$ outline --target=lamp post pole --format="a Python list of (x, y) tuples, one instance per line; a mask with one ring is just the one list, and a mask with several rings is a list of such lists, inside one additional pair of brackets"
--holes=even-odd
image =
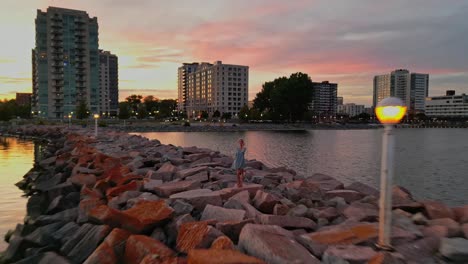
[(98, 114), (94, 114), (95, 124), (95, 130), (94, 135), (96, 139), (98, 136), (98, 120), (99, 116)]
[(69, 121), (68, 124), (68, 128), (71, 128), (71, 115), (68, 116)]
[(378, 245), (383, 249), (390, 249), (391, 226), (392, 196), (393, 169), (394, 151), (394, 143), (393, 124), (385, 124), (382, 145), (381, 175), (380, 183), (379, 218), (379, 234)]
[(392, 210), (392, 189), (394, 169), (394, 139), (393, 126), (401, 121), (406, 112), (406, 107), (400, 99), (394, 97), (390, 97), (380, 101), (375, 110), (377, 117), (382, 124), (384, 124), (384, 130), (382, 144), (382, 153), (380, 181), (379, 219), (379, 234), (377, 246), (384, 250), (391, 250), (392, 248), (391, 244)]

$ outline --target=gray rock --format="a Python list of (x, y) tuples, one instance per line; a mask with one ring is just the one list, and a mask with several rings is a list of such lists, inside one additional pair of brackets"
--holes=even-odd
[(200, 221), (208, 220), (215, 220), (219, 222), (224, 222), (228, 221), (233, 222), (238, 222), (244, 220), (245, 214), (247, 213), (243, 210), (231, 209), (222, 208), (224, 207), (214, 206), (213, 206), (209, 204), (204, 208)]
[(178, 181), (176, 182), (167, 182), (155, 187), (153, 191), (159, 196), (162, 197), (168, 197), (171, 195), (182, 192), (190, 190), (198, 189), (201, 185), (199, 181)]
[(344, 260), (350, 263), (365, 263), (374, 257), (378, 253), (371, 248), (363, 246), (347, 245), (340, 245), (338, 246), (330, 246), (324, 253), (323, 258), (328, 260), (331, 256), (332, 257)]
[(38, 264), (47, 264), (51, 263), (58, 264), (67, 264), (72, 263), (65, 258), (59, 255), (54, 252), (47, 252), (43, 254)]
[(191, 176), (186, 177), (185, 179), (188, 180), (193, 180), (201, 182), (207, 182), (209, 180), (208, 171), (203, 171), (198, 173), (197, 173)]
[(173, 202), (171, 206), (174, 210), (176, 215), (190, 214), (193, 210), (194, 209), (192, 205), (181, 200), (177, 200)]
[(439, 247), (440, 243), (440, 239), (433, 237), (426, 237), (416, 241), (412, 241), (404, 244), (399, 244), (395, 246), (396, 251), (403, 255), (405, 259), (408, 263), (434, 263), (433, 258)]
[(222, 200), (220, 195), (216, 192), (206, 189), (196, 189), (198, 190), (193, 190), (177, 193), (170, 196), (169, 199), (174, 200), (181, 199), (191, 204), (196, 209), (200, 211), (204, 209), (207, 204), (218, 206), (222, 206)]
[(345, 187), (345, 189), (350, 190), (356, 191), (363, 194), (367, 196), (370, 196), (379, 197), (380, 193), (378, 190), (370, 186), (360, 182), (354, 182), (348, 186)]
[(53, 236), (54, 233), (62, 227), (65, 223), (63, 222), (56, 222), (58, 223), (54, 223), (36, 228), (33, 232), (23, 238), (27, 241), (41, 246), (43, 246), (57, 243)]
[(246, 224), (242, 230), (239, 237), (239, 248), (247, 254), (261, 259), (268, 263), (275, 264), (290, 264), (299, 263), (318, 264), (321, 262), (311, 254), (301, 245), (294, 239), (294, 234), (282, 228), (277, 226), (264, 225)]
[(59, 229), (52, 234), (52, 238), (55, 240), (60, 242), (60, 244), (63, 244), (71, 238), (80, 227), (80, 226), (73, 222), (69, 222)]
[(279, 226), (284, 228), (299, 229), (303, 228), (310, 229), (314, 230), (317, 226), (315, 222), (308, 218), (302, 217), (287, 216), (273, 215), (269, 215), (263, 214), (257, 216), (257, 221), (262, 224), (267, 225), (274, 225)]
[(301, 204), (297, 206), (293, 208), (292, 208), (288, 211), (287, 215), (299, 217), (303, 217), (307, 214), (308, 210), (308, 208), (304, 205)]
[(162, 242), (163, 243), (167, 243), (167, 237), (163, 229), (161, 228), (157, 228), (155, 229), (154, 229), (150, 236), (150, 237), (154, 239)]
[(38, 225), (44, 225), (56, 222), (62, 222), (60, 221), (68, 222), (72, 222), (76, 221), (79, 212), (78, 211), (78, 207), (68, 209), (60, 212), (53, 215), (43, 215), (36, 218), (35, 223)]
[(181, 170), (176, 173), (176, 177), (182, 179), (186, 178), (186, 177), (194, 175), (204, 171), (207, 171), (208, 167), (204, 166), (205, 167), (198, 167)]
[(78, 241), (73, 248), (66, 256), (74, 263), (81, 263), (89, 257), (94, 251), (97, 247), (104, 239), (110, 232), (112, 228), (106, 225), (101, 225), (97, 226), (93, 226), (90, 231), (83, 236), (82, 240)]
[(63, 244), (60, 250), (63, 255), (68, 255), (69, 253), (75, 246), (79, 241), (81, 241), (86, 234), (91, 231), (94, 226), (94, 225), (86, 223), (81, 226), (80, 227), (70, 238), (67, 242)]
[[(273, 209), (273, 214), (276, 215), (287, 215), (290, 209), (289, 207), (280, 203), (278, 204), (276, 204)], [(307, 215), (307, 210), (306, 213)]]
[(395, 226), (399, 227), (402, 229), (414, 234), (415, 235), (419, 237), (423, 236), (421, 231), (420, 231), (419, 227), (415, 225), (411, 219), (404, 215), (396, 212), (395, 213), (396, 209), (392, 214), (392, 225)]
[(176, 167), (169, 162), (167, 162), (163, 164), (154, 174), (150, 175), (151, 178), (157, 180), (161, 180), (165, 182), (170, 181), (172, 180), (177, 170), (177, 167)]
[(13, 235), (10, 239), (7, 249), (2, 254), (1, 262), (2, 260), (6, 263), (13, 262), (18, 260), (22, 258), (24, 251), (28, 248), (34, 246), (34, 244), (30, 242), (19, 236)]
[(355, 220), (358, 221), (376, 221), (378, 216), (378, 208), (374, 205), (366, 203), (356, 202), (354, 202), (343, 211), (343, 215), (349, 219)]
[(77, 190), (73, 183), (69, 182), (63, 182), (65, 183), (58, 184), (53, 187), (48, 189), (47, 192), (48, 199), (51, 200), (55, 199), (57, 196), (61, 195), (65, 195), (72, 192), (76, 192)]
[(150, 191), (154, 190), (155, 187), (162, 184), (163, 182), (162, 180), (158, 180), (148, 179), (144, 181), (143, 188), (141, 188), (145, 191)]
[(343, 211), (348, 205), (344, 199), (345, 198), (339, 197), (335, 197), (327, 201), (325, 201), (325, 205), (327, 206), (334, 207), (340, 212), (344, 212)]
[(217, 223), (216, 225), (216, 229), (217, 229), (230, 238), (233, 242), (237, 244), (238, 242), (239, 236), (241, 231), (245, 225), (250, 223), (254, 223), (254, 219), (247, 219), (242, 221), (234, 222), (225, 222)]
[(468, 240), (463, 238), (442, 238), (439, 250), (442, 255), (448, 259), (462, 263), (468, 262)]
[(123, 208), (128, 209), (134, 207), (135, 205), (136, 204), (141, 201), (157, 201), (161, 199), (158, 196), (148, 192), (143, 192), (142, 194), (135, 198), (132, 198), (128, 200), (126, 206)]
[(442, 226), (447, 227), (447, 231), (448, 231), (447, 235), (450, 237), (452, 237), (459, 236), (461, 232), (461, 228), (459, 223), (450, 218), (440, 218), (438, 219), (434, 219), (429, 221), (428, 224), (430, 226)]
[(331, 199), (335, 197), (341, 197), (348, 203), (349, 203), (362, 199), (365, 195), (361, 193), (355, 191), (349, 190), (333, 190), (325, 193), (324, 198), (327, 199)]

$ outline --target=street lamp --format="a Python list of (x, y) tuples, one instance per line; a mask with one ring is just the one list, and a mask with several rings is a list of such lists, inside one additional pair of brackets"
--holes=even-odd
[(94, 114), (95, 124), (95, 138), (97, 138), (98, 134), (98, 124), (99, 114)]
[(384, 126), (384, 131), (382, 145), (381, 177), (380, 183), (379, 218), (379, 233), (378, 246), (381, 248), (386, 250), (391, 249), (390, 241), (391, 231), (392, 187), (394, 148), (394, 144), (393, 125), (399, 123), (406, 113), (406, 107), (400, 99), (394, 97), (390, 97), (380, 101), (375, 110), (376, 115), (379, 120)]

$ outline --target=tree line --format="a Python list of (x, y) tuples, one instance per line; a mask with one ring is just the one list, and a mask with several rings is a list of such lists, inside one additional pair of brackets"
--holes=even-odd
[(144, 97), (141, 95), (134, 94), (127, 97), (124, 102), (119, 102), (119, 119), (128, 119), (132, 117), (142, 119), (150, 117), (154, 117), (155, 119), (170, 118), (177, 117), (186, 115), (185, 113), (181, 113), (177, 111), (177, 101), (173, 99), (165, 99), (161, 100), (151, 95)]
[(17, 104), (15, 99), (8, 100), (4, 99), (6, 100), (0, 101), (0, 121), (7, 121), (11, 119), (18, 118), (30, 118), (31, 116), (31, 106), (29, 105), (19, 105)]

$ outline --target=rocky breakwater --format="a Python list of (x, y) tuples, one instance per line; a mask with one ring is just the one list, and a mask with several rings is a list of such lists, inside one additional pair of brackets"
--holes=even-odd
[(246, 185), (242, 188), (234, 187), (236, 177), (230, 167), (232, 158), (210, 150), (194, 147), (182, 148), (127, 134), (103, 131), (98, 139), (94, 139), (82, 131), (56, 134), (44, 153), (45, 157), (18, 184), (29, 196), (26, 220), (7, 236), (9, 247), (2, 255), (2, 262), (7, 263), (205, 263), (384, 263), (468, 263), (468, 206), (451, 208), (434, 201), (415, 201), (406, 189), (396, 186), (393, 190), (394, 203), (392, 240), (395, 252), (379, 252), (374, 245), (378, 236), (378, 191), (371, 187), (357, 182), (345, 187), (341, 182), (327, 175), (317, 174), (305, 178), (286, 168), (269, 168), (257, 161), (247, 161)]

